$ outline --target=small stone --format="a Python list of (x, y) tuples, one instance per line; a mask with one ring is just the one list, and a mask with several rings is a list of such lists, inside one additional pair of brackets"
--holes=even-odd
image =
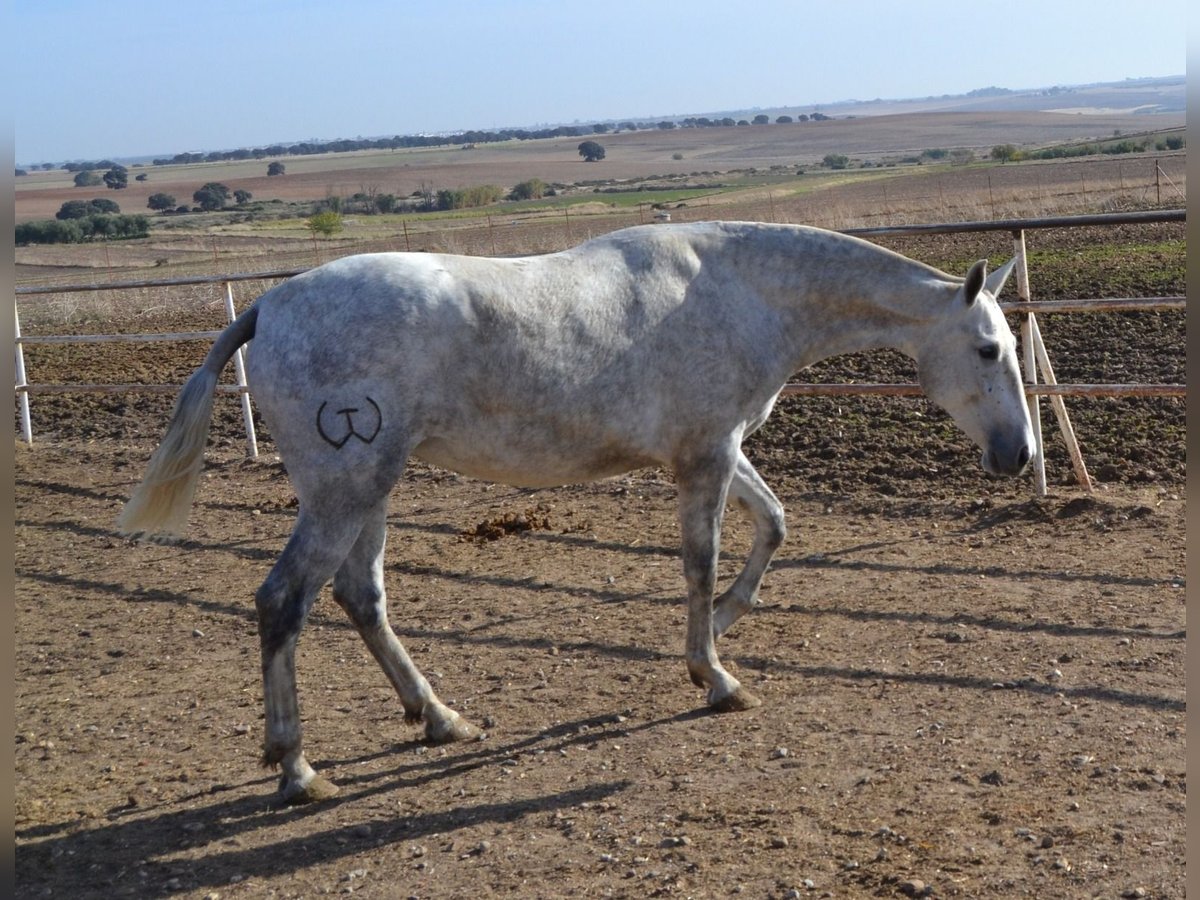
[(770, 838), (770, 845), (772, 849), (783, 849), (789, 847), (789, 841), (787, 837), (782, 835), (775, 835)]
[(929, 894), (929, 889), (925, 883), (918, 879), (911, 879), (898, 884), (898, 891), (910, 897), (921, 897)]
[(1147, 891), (1143, 888), (1139, 886), (1137, 887), (1130, 888), (1122, 892), (1121, 897), (1125, 900), (1139, 900), (1148, 896)]
[(202, 638), (205, 636), (203, 631), (197, 628), (192, 630), (192, 636), (196, 638)]
[(780, 746), (774, 749), (770, 755), (770, 759), (778, 759), (787, 758), (790, 754), (788, 748)]
[(1054, 838), (1050, 835), (1046, 835), (1041, 839), (1040, 846), (1043, 849), (1049, 849), (1055, 846)]
[(1000, 786), (1004, 784), (1005, 780), (1002, 774), (998, 770), (994, 770), (979, 777), (982, 783), (994, 786)]
[(1065, 872), (1069, 872), (1073, 869), (1071, 863), (1064, 857), (1060, 857), (1055, 862), (1053, 867), (1057, 870)]

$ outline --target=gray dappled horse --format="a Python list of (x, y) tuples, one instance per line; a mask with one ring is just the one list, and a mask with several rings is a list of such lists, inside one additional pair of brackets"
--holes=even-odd
[[(479, 731), (438, 699), (388, 624), (383, 574), (387, 501), (410, 456), (481, 479), (534, 488), (589, 481), (651, 465), (670, 466), (676, 478), (687, 596), (686, 665), (714, 710), (742, 710), (761, 703), (720, 665), (714, 641), (756, 603), (760, 580), (785, 534), (783, 509), (741, 450), (742, 441), (764, 423), (785, 383), (794, 372), (837, 353), (893, 347), (916, 359), (923, 388), (983, 450), (982, 465), (994, 475), (1018, 475), (1033, 455), (1033, 435), (1011, 332), (995, 299), (1013, 263), (988, 276), (982, 259), (961, 279), (859, 239), (809, 227), (715, 222), (628, 228), (548, 256), (506, 259), (403, 253), (366, 254), (333, 261), (270, 289), (225, 330), (182, 390), (164, 439), (118, 523), (127, 534), (170, 534), (183, 530), (202, 461), (218, 374), (239, 346), (249, 341), (248, 375), (251, 391), (300, 499), (298, 519), (286, 547), (256, 595), (264, 681), (266, 765), (282, 765), (282, 796), (293, 802), (330, 797), (337, 788), (314, 771), (303, 755), (294, 665), (295, 645), (313, 601), (327, 582), (399, 694), (408, 721), (424, 721), (428, 740), (443, 742), (475, 738)], [(742, 572), (714, 603), (721, 522), (727, 499), (735, 499), (755, 523), (754, 541)]]

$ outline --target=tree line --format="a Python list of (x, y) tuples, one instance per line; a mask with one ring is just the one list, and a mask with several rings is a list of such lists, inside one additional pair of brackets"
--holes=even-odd
[[(677, 121), (601, 123), (589, 125), (573, 125), (542, 129), (471, 130), (447, 134), (398, 135), (385, 138), (298, 142), (294, 144), (273, 144), (265, 146), (224, 151), (178, 153), (171, 157), (153, 159), (153, 165), (160, 166), (254, 159), (282, 156), (296, 156), (367, 150), (420, 148), (443, 146), (462, 146), (467, 148), (478, 144), (517, 140), (535, 140), (566, 137), (582, 137), (624, 131), (661, 129), (739, 126), (770, 123), (769, 116), (759, 115), (752, 120), (726, 118), (688, 117)], [(780, 116), (775, 120), (777, 124), (824, 120), (830, 117), (815, 112), (810, 115)]]

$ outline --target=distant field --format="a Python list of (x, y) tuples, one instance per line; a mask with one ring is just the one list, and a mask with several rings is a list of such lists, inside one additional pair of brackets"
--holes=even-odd
[[(619, 179), (778, 166), (814, 166), (829, 152), (876, 162), (936, 148), (966, 148), (985, 153), (998, 143), (1039, 146), (1181, 127), (1186, 121), (1184, 114), (1142, 115), (1065, 115), (1039, 112), (989, 113), (967, 112), (880, 116), (780, 125), (641, 131), (599, 136), (608, 153), (604, 161), (588, 164), (577, 155), (578, 138), (477, 145), (473, 151), (451, 148), (364, 152), (283, 158), (288, 174), (268, 179), (265, 160), (130, 169), (130, 187), (117, 193), (100, 188), (101, 195), (117, 198), (125, 212), (142, 211), (150, 194), (162, 191), (190, 203), (191, 194), (205, 182), (217, 181), (252, 192), (256, 199), (318, 199), (330, 193), (349, 195), (369, 184), (403, 197), (424, 187), (455, 188), (492, 183), (507, 187), (532, 177), (568, 184), (590, 179)], [(16, 221), (51, 217), (66, 200), (90, 196), (97, 188), (74, 188), (71, 174), (60, 170), (48, 173), (39, 172), (16, 179)], [(140, 173), (149, 175), (145, 183), (132, 180)]]
[[(362, 152), (285, 158), (286, 176), (266, 177), (267, 160), (131, 169), (128, 189), (74, 188), (70, 172), (38, 172), (16, 179), (16, 221), (51, 218), (66, 200), (104, 196), (118, 201), (125, 213), (145, 212), (148, 195), (163, 191), (190, 205), (192, 192), (210, 180), (248, 191), (268, 211), (252, 216), (240, 211), (165, 217), (152, 214), (155, 227), (149, 239), (108, 245), (17, 247), (18, 277), (23, 280), (79, 276), (92, 280), (99, 269), (121, 274), (150, 267), (163, 276), (211, 268), (223, 271), (310, 264), (349, 252), (374, 249), (416, 249), (505, 254), (552, 251), (617, 227), (653, 220), (652, 204), (667, 206), (674, 221), (718, 217), (815, 224), (828, 227), (976, 219), (1150, 205), (1183, 205), (1187, 187), (1183, 152), (1001, 166), (983, 162), (967, 166), (894, 164), (930, 149), (970, 149), (983, 159), (997, 143), (1037, 147), (1162, 131), (1184, 125), (1185, 115), (1065, 115), (1041, 112), (943, 112), (869, 117), (780, 125), (642, 131), (598, 136), (608, 153), (602, 162), (586, 163), (577, 155), (577, 138), (478, 145), (474, 150), (452, 148)], [(302, 222), (312, 200), (371, 192), (407, 197), (418, 191), (496, 184), (506, 189), (531, 177), (567, 187), (551, 200), (437, 214), (347, 215), (344, 233), (314, 244)], [(832, 152), (869, 167), (833, 172), (819, 165)], [(1163, 171), (1156, 185), (1155, 161)]]

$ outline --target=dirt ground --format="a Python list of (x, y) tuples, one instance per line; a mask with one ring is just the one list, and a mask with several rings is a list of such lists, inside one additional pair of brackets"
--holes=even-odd
[[(485, 741), (444, 747), (426, 745), (339, 609), (324, 594), (300, 640), (298, 670), (308, 758), (342, 789), (334, 801), (292, 809), (275, 803), (275, 775), (258, 767), (263, 716), (253, 594), (289, 533), (295, 501), (267, 435), (259, 461), (245, 459), (236, 405), (222, 399), (188, 539), (172, 546), (123, 540), (112, 524), (164, 425), (168, 397), (35, 397), (36, 446), (16, 449), (16, 865), (21, 897), (309, 897), (326, 893), (392, 897), (1183, 897), (1185, 866), (1185, 581), (1182, 402), (1104, 401), (1071, 404), (1098, 489), (1082, 493), (1056, 445), (1048, 456), (1052, 495), (1038, 500), (1028, 479), (1000, 482), (980, 475), (977, 454), (923, 401), (787, 401), (747, 450), (787, 508), (791, 532), (764, 583), (762, 604), (718, 643), (724, 661), (765, 704), (745, 713), (710, 715), (683, 667), (683, 588), (670, 474), (653, 469), (593, 485), (534, 492), (483, 484), (416, 464), (392, 498), (387, 573), (392, 625), (442, 697), (487, 732)], [(1166, 315), (1116, 316), (1119, 326), (1043, 325), (1065, 381), (1103, 368), (1104, 379), (1183, 380), (1182, 319)], [(195, 362), (122, 346), (107, 353), (43, 347), (35, 360), (40, 381), (136, 380), (86, 367), (121, 362), (149, 380), (180, 378)], [(904, 377), (902, 361), (849, 356), (809, 377), (868, 380)], [(749, 526), (733, 511), (727, 519), (721, 577), (734, 575), (749, 544)], [(1034, 287), (1037, 296), (1087, 296), (1094, 275)], [(128, 330), (154, 331), (142, 315)]]

